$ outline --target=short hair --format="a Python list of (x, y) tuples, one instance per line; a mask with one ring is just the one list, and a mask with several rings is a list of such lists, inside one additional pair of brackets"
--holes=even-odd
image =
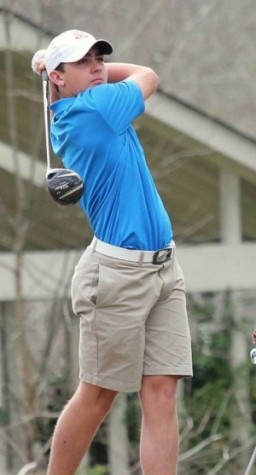
[(65, 68), (64, 63), (60, 63), (55, 69), (58, 71), (63, 72), (65, 71)]

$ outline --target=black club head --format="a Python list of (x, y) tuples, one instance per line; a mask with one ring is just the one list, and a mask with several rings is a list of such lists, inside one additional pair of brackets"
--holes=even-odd
[(46, 179), (46, 183), (49, 191), (53, 199), (59, 204), (65, 206), (76, 204), (80, 199), (83, 193), (84, 186), (83, 182), (81, 178), (77, 173), (72, 170), (66, 169), (57, 169), (51, 169), (47, 172)]

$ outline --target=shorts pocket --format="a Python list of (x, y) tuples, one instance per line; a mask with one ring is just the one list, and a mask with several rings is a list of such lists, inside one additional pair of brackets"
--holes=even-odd
[(88, 262), (86, 266), (76, 268), (72, 279), (71, 286), (71, 295), (73, 312), (77, 315), (81, 314), (86, 312), (86, 309), (96, 305), (98, 289), (99, 271), (99, 266), (97, 262), (90, 263)]
[(100, 262), (99, 267), (98, 292), (96, 305), (98, 308), (109, 307), (115, 305), (125, 308), (130, 306), (130, 300), (136, 292), (138, 287), (137, 274), (137, 270), (131, 267), (123, 268), (108, 266)]

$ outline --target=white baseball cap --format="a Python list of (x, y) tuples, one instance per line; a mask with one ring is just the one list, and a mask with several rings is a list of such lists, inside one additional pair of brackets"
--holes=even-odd
[(45, 59), (48, 76), (61, 62), (74, 62), (84, 57), (93, 46), (97, 46), (102, 54), (111, 54), (113, 50), (112, 45), (104, 39), (97, 39), (89, 33), (79, 30), (72, 29), (64, 32), (54, 38), (50, 43), (46, 50)]

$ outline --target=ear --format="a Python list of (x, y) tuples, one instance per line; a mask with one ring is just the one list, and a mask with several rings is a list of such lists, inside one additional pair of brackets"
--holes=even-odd
[(50, 80), (57, 86), (62, 86), (64, 85), (64, 81), (62, 77), (62, 73), (59, 71), (53, 70), (49, 75)]

